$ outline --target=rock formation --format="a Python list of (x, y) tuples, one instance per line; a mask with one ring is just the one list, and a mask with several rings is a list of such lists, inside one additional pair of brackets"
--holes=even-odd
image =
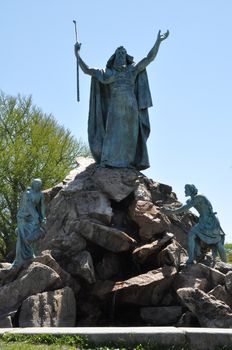
[(79, 166), (70, 173), (63, 182), (45, 192), (47, 207), (47, 236), (37, 244), (37, 258), (19, 268), (9, 269), (10, 265), (6, 263), (0, 263), (0, 327), (67, 326), (140, 326), (153, 325), (157, 326), (172, 325), (181, 326), (232, 327), (232, 266), (218, 261), (212, 268), (212, 260), (209, 255), (199, 263), (190, 267), (183, 265), (187, 259), (186, 245), (188, 232), (197, 219), (192, 213), (168, 217), (160, 212), (160, 207), (167, 204), (176, 207), (180, 205), (170, 186), (152, 181), (137, 170), (102, 168), (97, 167), (91, 158), (78, 159)]

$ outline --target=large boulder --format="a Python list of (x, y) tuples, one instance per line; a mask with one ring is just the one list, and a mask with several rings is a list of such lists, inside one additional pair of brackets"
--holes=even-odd
[(11, 317), (9, 316), (2, 316), (4, 317), (0, 317), (0, 328), (13, 328), (12, 321)]
[(109, 201), (104, 194), (97, 191), (81, 191), (70, 194), (71, 193), (63, 191), (56, 197), (53, 200), (50, 204), (50, 210), (47, 223), (47, 236), (42, 241), (38, 243), (38, 250), (40, 251), (47, 249), (52, 249), (59, 245), (61, 250), (67, 250), (69, 255), (71, 250), (72, 252), (74, 246), (80, 250), (79, 246), (83, 246), (84, 242), (78, 243), (78, 236), (77, 234), (79, 221), (82, 219), (89, 218), (96, 219), (103, 223), (109, 224), (111, 222), (112, 214), (112, 209)]
[(71, 262), (68, 264), (67, 269), (72, 275), (77, 275), (81, 277), (85, 280), (90, 284), (95, 283), (96, 280), (93, 262), (91, 255), (88, 251), (81, 251), (83, 252), (79, 252), (76, 256), (72, 258)]
[(152, 202), (152, 195), (150, 190), (149, 181), (145, 176), (138, 176), (137, 180), (136, 181), (136, 187), (134, 191), (134, 198), (136, 201), (140, 200), (145, 201)]
[(225, 275), (218, 271), (212, 268), (199, 263), (200, 264), (196, 264), (184, 267), (178, 274), (175, 280), (174, 285), (175, 290), (188, 287), (201, 289), (206, 292), (210, 291), (212, 289), (219, 284), (223, 285), (225, 282)]
[(137, 248), (133, 251), (133, 257), (137, 263), (142, 264), (144, 263), (150, 258), (154, 259), (156, 257), (163, 247), (165, 245), (170, 241), (171, 241), (174, 236), (174, 234), (170, 233), (165, 233), (161, 238), (154, 241), (150, 243), (148, 243)]
[(22, 304), (19, 317), (19, 326), (22, 327), (74, 327), (76, 318), (76, 304), (74, 294), (71, 288), (65, 286), (65, 288), (53, 291), (41, 293), (28, 297)]
[(65, 234), (61, 234), (57, 237), (52, 239), (49, 245), (53, 254), (58, 252), (61, 257), (67, 257), (74, 256), (79, 252), (85, 250), (87, 244), (85, 239), (80, 233), (76, 232), (77, 229), (79, 225), (79, 221), (75, 221), (73, 224), (72, 228), (69, 232)]
[[(76, 194), (72, 196), (72, 202), (75, 209), (77, 219), (78, 218), (83, 218), (87, 217), (91, 218), (96, 219), (104, 223), (108, 224), (111, 222), (112, 214), (112, 210), (110, 202), (108, 198), (102, 193), (98, 191), (94, 190), (89, 191), (85, 190), (86, 191), (80, 191), (74, 193)], [(62, 194), (70, 198), (70, 193), (63, 191)]]
[(221, 301), (217, 300), (211, 295), (209, 295), (200, 290), (196, 288), (183, 288), (178, 290), (177, 289), (177, 293), (180, 298), (185, 306), (196, 316), (199, 322), (202, 327), (232, 328), (232, 309), (227, 305)]
[(209, 295), (213, 296), (218, 300), (222, 301), (223, 302), (232, 308), (232, 301), (231, 294), (228, 293), (225, 287), (226, 286), (218, 285), (208, 293)]
[[(92, 158), (84, 157), (79, 157), (76, 159), (77, 165), (77, 167), (70, 171), (70, 173), (66, 176), (64, 180), (53, 187), (45, 190), (43, 191), (45, 196), (45, 200), (47, 205), (50, 203), (53, 198), (55, 198), (60, 191), (65, 192), (75, 193), (76, 191), (81, 190), (85, 187), (85, 182), (87, 181), (91, 174), (94, 161)], [(48, 210), (49, 212), (49, 207)]]
[(41, 255), (36, 257), (34, 260), (34, 263), (37, 262), (41, 264), (45, 265), (49, 267), (53, 270), (59, 275), (61, 282), (63, 286), (72, 284), (72, 278), (68, 272), (64, 270), (52, 256), (49, 250), (45, 251), (43, 251)]
[(6, 267), (0, 268), (0, 287), (13, 281), (16, 279), (22, 269), (22, 267), (18, 267), (12, 268), (12, 264), (8, 264), (10, 265), (6, 265)]
[(26, 298), (32, 295), (51, 289), (55, 289), (61, 285), (61, 281), (60, 277), (54, 270), (47, 266), (37, 262), (33, 262), (27, 269), (22, 271), (17, 279), (10, 283), (5, 285), (0, 288), (0, 314), (6, 314), (10, 312), (15, 311)]
[(185, 249), (175, 240), (173, 240), (173, 242), (168, 245), (162, 250), (158, 254), (157, 258), (159, 265), (159, 266), (170, 265), (174, 266), (178, 269), (180, 265), (185, 263), (187, 259), (187, 253)]
[(146, 181), (148, 187), (151, 194), (152, 200), (153, 203), (156, 204), (160, 205), (162, 203), (167, 203), (169, 204), (174, 202), (177, 200), (176, 195), (173, 191), (172, 193), (172, 187), (166, 184), (160, 183), (155, 181), (151, 179), (147, 180), (149, 181)]
[(164, 294), (169, 288), (177, 271), (174, 267), (165, 266), (165, 267), (155, 270), (136, 276), (124, 281), (116, 282), (110, 281), (106, 281), (102, 282), (98, 281), (93, 290), (93, 294), (103, 300), (106, 296), (110, 294), (115, 293), (115, 297), (118, 303), (124, 303), (140, 305), (157, 305), (161, 300), (163, 298)]
[(164, 266), (164, 267), (133, 277), (125, 281), (118, 282), (114, 285), (113, 292), (117, 293), (117, 300), (123, 303), (130, 303), (140, 305), (157, 305), (162, 299), (165, 293), (169, 288), (177, 272), (177, 271), (174, 267)]
[(111, 227), (100, 224), (86, 220), (81, 220), (79, 227), (79, 231), (85, 238), (98, 245), (110, 251), (115, 252), (121, 252), (131, 250), (135, 243), (135, 240), (128, 235), (126, 233)]
[(139, 227), (139, 234), (142, 241), (153, 239), (155, 235), (162, 233), (165, 231), (169, 231), (169, 227), (170, 223), (169, 219), (159, 211), (159, 208), (155, 206), (152, 202), (141, 200), (135, 200), (129, 208), (130, 217), (136, 222)]
[(146, 324), (154, 326), (164, 326), (173, 325), (177, 323), (180, 318), (182, 314), (182, 307), (180, 306), (163, 306), (159, 307), (157, 306), (155, 307), (143, 307), (140, 309), (140, 313), (141, 317), (146, 323)]
[(108, 198), (113, 200), (117, 202), (121, 201), (127, 197), (135, 190), (136, 186), (136, 181), (141, 174), (137, 170), (124, 168), (102, 168), (98, 167), (100, 168), (96, 168), (92, 176), (93, 181), (99, 188), (102, 192), (106, 194)]
[(217, 259), (214, 265), (214, 268), (219, 271), (223, 273), (224, 274), (226, 274), (230, 271), (232, 271), (232, 265), (228, 263), (226, 263), (222, 261)]
[(45, 265), (50, 267), (51, 268), (59, 275), (61, 282), (59, 286), (59, 288), (67, 286), (69, 286), (77, 295), (80, 290), (80, 286), (79, 281), (75, 278), (72, 277), (70, 273), (66, 270), (63, 269), (59, 264), (51, 255), (51, 251), (47, 250), (43, 251), (41, 255), (36, 257), (33, 262), (38, 262)]
[(95, 189), (97, 188), (93, 186), (93, 182), (90, 179), (95, 168), (95, 163), (93, 159), (94, 158), (79, 157), (76, 159), (77, 163), (77, 167), (70, 172), (65, 178), (63, 182), (64, 184), (63, 189), (62, 187), (62, 192), (73, 194), (79, 191), (87, 189)]
[(232, 271), (229, 271), (225, 276), (225, 284), (227, 292), (231, 295), (232, 295)]

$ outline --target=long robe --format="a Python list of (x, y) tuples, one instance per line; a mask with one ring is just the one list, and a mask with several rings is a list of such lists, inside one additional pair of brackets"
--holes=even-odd
[(45, 231), (40, 224), (42, 218), (40, 208), (40, 204), (34, 202), (32, 196), (30, 188), (28, 188), (23, 194), (20, 202), (19, 209), (17, 216), (17, 231), (16, 256), (14, 261), (12, 265), (14, 267), (20, 266), (34, 258), (35, 258), (34, 243), (39, 239), (45, 235)]
[(125, 70), (119, 72), (113, 69), (108, 69), (105, 71), (97, 71), (96, 76), (92, 78), (91, 85), (88, 127), (88, 133), (90, 148), (93, 156), (96, 162), (104, 166), (119, 167), (133, 167), (140, 170), (150, 167), (146, 142), (150, 132), (150, 126), (148, 113), (148, 109), (152, 103), (146, 71), (145, 69), (135, 77), (133, 73), (133, 65), (128, 65)]

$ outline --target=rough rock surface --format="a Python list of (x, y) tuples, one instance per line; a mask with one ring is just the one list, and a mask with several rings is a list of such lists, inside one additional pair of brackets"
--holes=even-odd
[(225, 282), (225, 275), (218, 271), (200, 263), (198, 264), (184, 267), (178, 274), (177, 278), (175, 279), (174, 286), (175, 290), (182, 288), (188, 287), (197, 288), (202, 290), (208, 292), (212, 289), (219, 284), (223, 285)]
[(178, 322), (182, 314), (182, 307), (180, 306), (163, 306), (159, 307), (144, 307), (140, 309), (141, 318), (149, 325), (156, 326), (163, 326), (172, 325)]
[(0, 325), (27, 326), (43, 325), (54, 326), (104, 326), (115, 325), (120, 326), (175, 325), (182, 326), (231, 327), (231, 319), (232, 269), (230, 265), (217, 261), (213, 269), (210, 255), (194, 266), (185, 266), (188, 231), (197, 221), (197, 217), (191, 212), (168, 217), (160, 212), (160, 207), (165, 206), (179, 207), (181, 204), (170, 186), (149, 179), (140, 172), (132, 169), (97, 168), (92, 158), (79, 158), (77, 167), (61, 182), (52, 188), (44, 191), (47, 205), (46, 237), (37, 243), (37, 257), (20, 268), (11, 269), (11, 264), (4, 262), (0, 263)]
[(0, 318), (0, 328), (11, 328), (13, 327), (11, 318), (10, 316), (6, 316), (2, 318)]
[(207, 294), (214, 296), (217, 300), (223, 301), (226, 304), (232, 308), (232, 300), (231, 296), (226, 290), (225, 286), (219, 285), (212, 290)]
[(145, 263), (147, 259), (156, 257), (164, 245), (170, 241), (174, 236), (174, 234), (170, 233), (165, 233), (162, 238), (161, 238), (150, 243), (148, 243), (137, 248), (133, 251), (133, 257), (137, 263), (141, 264)]
[(174, 266), (177, 268), (179, 268), (180, 264), (184, 264), (186, 262), (187, 258), (187, 253), (183, 247), (175, 240), (173, 240), (173, 242), (163, 249), (159, 254), (157, 258), (159, 262), (159, 265), (162, 266), (167, 265)]
[(110, 251), (115, 252), (120, 252), (127, 251), (131, 249), (135, 243), (135, 240), (125, 233), (117, 229), (98, 224), (87, 220), (82, 220), (79, 227), (79, 231), (85, 238), (102, 247)]
[(135, 304), (140, 305), (156, 305), (162, 298), (165, 292), (170, 286), (177, 271), (174, 267), (165, 266), (157, 270), (150, 271), (145, 274), (140, 275), (131, 278), (125, 281), (120, 282), (116, 282), (112, 291), (117, 293), (117, 299), (122, 302)]
[(43, 291), (50, 288), (54, 288), (59, 286), (61, 282), (60, 276), (52, 269), (45, 265), (41, 264), (37, 262), (33, 262), (28, 268), (20, 273), (18, 278), (14, 281), (7, 284), (0, 288), (0, 315), (5, 314), (9, 312), (15, 311), (19, 307), (23, 300), (29, 296)]
[(225, 286), (227, 291), (231, 296), (232, 294), (232, 271), (230, 271), (226, 274), (225, 279)]
[(87, 251), (83, 251), (78, 253), (76, 257), (73, 258), (71, 263), (67, 266), (67, 270), (73, 275), (78, 275), (84, 279), (89, 283), (91, 284), (95, 282), (96, 281), (94, 268), (92, 259), (91, 254)]
[(184, 305), (188, 307), (197, 318), (199, 322), (202, 327), (209, 327), (228, 328), (232, 328), (232, 311), (230, 307), (224, 303), (196, 288), (195, 289), (191, 288), (184, 288), (177, 290), (177, 293), (181, 299)]
[(31, 296), (24, 300), (21, 307), (19, 318), (19, 326), (22, 327), (71, 327), (75, 326), (76, 314), (76, 303), (74, 294), (71, 288), (67, 287), (58, 290), (41, 293)]
[(159, 208), (155, 206), (152, 202), (141, 200), (137, 200), (139, 201), (134, 201), (129, 210), (132, 218), (139, 226), (139, 233), (141, 240), (145, 241), (151, 239), (156, 235), (161, 233), (169, 229), (170, 222), (168, 218), (160, 213)]
[(109, 199), (115, 200), (116, 202), (120, 202), (131, 194), (136, 188), (136, 181), (138, 177), (139, 172), (135, 170), (129, 169), (117, 168), (119, 169), (101, 168), (97, 168), (93, 175), (93, 180), (96, 185), (101, 189), (101, 191), (107, 195)]

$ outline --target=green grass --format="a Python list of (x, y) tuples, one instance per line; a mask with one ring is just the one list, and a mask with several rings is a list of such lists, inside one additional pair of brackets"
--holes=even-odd
[[(55, 344), (51, 345), (40, 344), (32, 344), (28, 343), (18, 342), (7, 343), (0, 341), (0, 350), (81, 350), (84, 348), (74, 347), (76, 346), (63, 345), (59, 345)], [(137, 346), (132, 348), (130, 347), (124, 348), (126, 347), (109, 347), (105, 346), (101, 347), (89, 347), (85, 349), (92, 350), (148, 350), (190, 350), (190, 349), (184, 346), (183, 347), (177, 346), (165, 346), (160, 345), (149, 347), (148, 347), (141, 345), (137, 345)], [(227, 348), (224, 349), (227, 350)]]
[(77, 347), (70, 346), (66, 345), (43, 345), (45, 344), (37, 345), (18, 342), (10, 343), (1, 342), (0, 340), (0, 350), (77, 350)]
[(171, 346), (156, 344), (157, 345), (152, 344), (142, 345), (140, 344), (134, 347), (127, 347), (103, 346), (99, 347), (89, 344), (89, 343), (86, 337), (73, 335), (61, 335), (43, 334), (35, 335), (17, 334), (5, 333), (0, 339), (0, 350), (75, 350), (117, 350), (189, 350), (188, 346), (177, 346), (173, 345)]
[[(63, 335), (41, 334), (36, 335), (20, 334), (16, 334), (6, 333), (0, 337), (0, 350), (87, 350), (85, 349), (92, 350), (190, 350), (190, 347), (187, 345), (171, 345), (149, 344), (144, 345), (140, 344), (136, 346), (132, 347), (127, 347), (109, 346), (96, 346), (89, 344), (88, 340), (86, 337), (74, 335)], [(232, 350), (232, 345), (223, 345), (216, 348), (218, 350)]]
[(46, 349), (53, 350), (58, 349), (62, 350), (85, 349), (87, 348), (87, 340), (85, 337), (77, 336), (68, 336), (64, 335), (60, 336), (49, 334), (30, 335), (5, 333), (0, 339), (0, 350), (9, 350), (13, 349), (28, 350), (48, 350)]

